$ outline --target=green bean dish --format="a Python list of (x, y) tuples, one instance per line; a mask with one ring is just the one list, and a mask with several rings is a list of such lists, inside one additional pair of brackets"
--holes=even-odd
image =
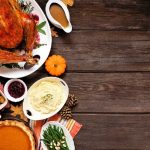
[(49, 125), (47, 129), (45, 131), (44, 129), (43, 135), (43, 139), (41, 139), (44, 143), (47, 146), (48, 150), (69, 150), (69, 148), (67, 144), (66, 139), (64, 132), (62, 128), (55, 125)]

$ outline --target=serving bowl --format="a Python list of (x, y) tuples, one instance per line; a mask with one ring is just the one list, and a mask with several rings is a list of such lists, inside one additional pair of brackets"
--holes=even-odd
[[(55, 77), (47, 77), (43, 78), (37, 81), (30, 87), (26, 96), (23, 102), (23, 109), (24, 113), (26, 116), (28, 118), (32, 120), (42, 120), (53, 116), (59, 112), (65, 104), (68, 98), (69, 93), (69, 89), (68, 86), (65, 81), (59, 78)], [(39, 98), (38, 92), (42, 93), (40, 95), (44, 93), (45, 91), (49, 91), (49, 86), (47, 90), (47, 88), (40, 91), (39, 90), (36, 92), (37, 88), (37, 87), (39, 88), (39, 85), (43, 83), (44, 82), (54, 82), (59, 83), (62, 89), (62, 93), (61, 93), (62, 95), (60, 101), (61, 102), (58, 102), (55, 110), (51, 112), (45, 113), (42, 112), (36, 109), (35, 108), (32, 103), (33, 98), (36, 99), (37, 97), (37, 102), (41, 100), (41, 97)], [(37, 93), (36, 97), (35, 95), (35, 93), (33, 97), (32, 98), (31, 94), (33, 90)], [(53, 106), (50, 106), (52, 105), (48, 106), (50, 108)], [(52, 96), (55, 97), (55, 96), (56, 95)], [(40, 107), (39, 104), (38, 106)], [(45, 88), (45, 86), (43, 87)]]
[[(11, 79), (9, 80), (8, 80), (4, 86), (4, 93), (9, 101), (15, 102), (19, 102), (23, 100), (25, 97), (27, 93), (27, 87), (24, 81), (20, 79)], [(16, 81), (19, 82), (24, 86), (24, 93), (21, 97), (15, 98), (11, 96), (8, 90), (10, 84)]]

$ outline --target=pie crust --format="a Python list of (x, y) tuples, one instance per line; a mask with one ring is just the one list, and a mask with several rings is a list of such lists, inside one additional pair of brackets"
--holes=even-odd
[[(30, 127), (28, 127), (22, 122), (11, 120), (6, 120), (4, 121), (0, 121), (0, 127), (17, 127), (21, 129), (27, 136), (29, 140), (30, 144), (31, 150), (35, 150), (35, 141), (32, 131), (28, 128)], [(15, 139), (15, 134), (14, 137)]]

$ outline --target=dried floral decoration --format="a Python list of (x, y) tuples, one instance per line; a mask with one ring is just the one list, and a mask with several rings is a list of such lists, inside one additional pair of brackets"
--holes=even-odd
[(24, 120), (24, 121), (28, 122), (28, 120), (26, 116), (24, 115), (23, 110), (23, 106), (22, 105), (18, 106), (14, 106), (12, 104), (10, 110), (12, 111), (11, 115), (15, 117), (18, 115), (19, 115), (20, 119)]
[(58, 34), (57, 30), (56, 32), (53, 26), (51, 29), (51, 33), (52, 37), (59, 37)]
[(74, 4), (74, 0), (62, 0), (65, 5), (73, 6)]

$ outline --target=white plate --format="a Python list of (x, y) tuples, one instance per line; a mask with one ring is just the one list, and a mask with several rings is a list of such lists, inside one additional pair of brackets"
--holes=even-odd
[[(46, 122), (48, 123), (44, 124), (41, 131), (40, 138), (43, 139), (43, 131), (47, 129), (47, 128), (51, 123), (51, 125), (55, 125), (62, 128), (66, 137), (67, 145), (68, 143), (69, 150), (75, 150), (75, 147), (73, 139), (68, 130), (61, 124), (58, 122), (53, 121), (49, 122)], [(41, 143), (43, 150), (48, 150), (44, 143), (42, 141)]]
[(51, 34), (50, 27), (46, 17), (45, 16), (43, 12), (35, 0), (23, 0), (26, 2), (31, 2), (31, 4), (34, 8), (33, 12), (31, 13), (36, 14), (39, 16), (39, 23), (46, 21), (46, 24), (43, 29), (46, 33), (46, 35), (42, 34), (40, 34), (40, 44), (47, 44), (45, 45), (40, 47), (40, 48), (33, 50), (33, 55), (40, 55), (40, 59), (38, 64), (31, 68), (27, 70), (23, 69), (15, 68), (9, 68), (3, 67), (5, 66), (0, 67), (0, 75), (1, 77), (12, 78), (19, 78), (27, 76), (31, 74), (40, 68), (43, 64), (47, 58), (50, 52), (51, 48), (52, 39)]
[[(59, 112), (65, 104), (67, 100), (69, 94), (69, 90), (68, 86), (65, 81), (57, 77), (47, 77), (43, 78), (34, 83), (29, 89), (28, 91), (31, 91), (29, 90), (36, 87), (34, 86), (36, 86), (42, 81), (49, 81), (47, 80), (55, 82), (56, 81), (61, 83), (62, 85), (63, 91), (63, 95), (62, 100), (57, 109), (54, 111), (50, 113), (46, 114), (44, 114), (40, 112), (35, 110), (30, 103), (30, 98), (28, 97), (28, 93), (23, 102), (23, 109), (24, 113), (27, 117), (28, 118), (31, 120), (42, 120), (53, 116)], [(30, 114), (31, 112), (31, 116)]]
[(6, 97), (2, 91), (0, 89), (0, 94), (4, 97), (5, 101), (3, 104), (0, 104), (0, 110), (1, 110), (7, 105), (8, 101)]

